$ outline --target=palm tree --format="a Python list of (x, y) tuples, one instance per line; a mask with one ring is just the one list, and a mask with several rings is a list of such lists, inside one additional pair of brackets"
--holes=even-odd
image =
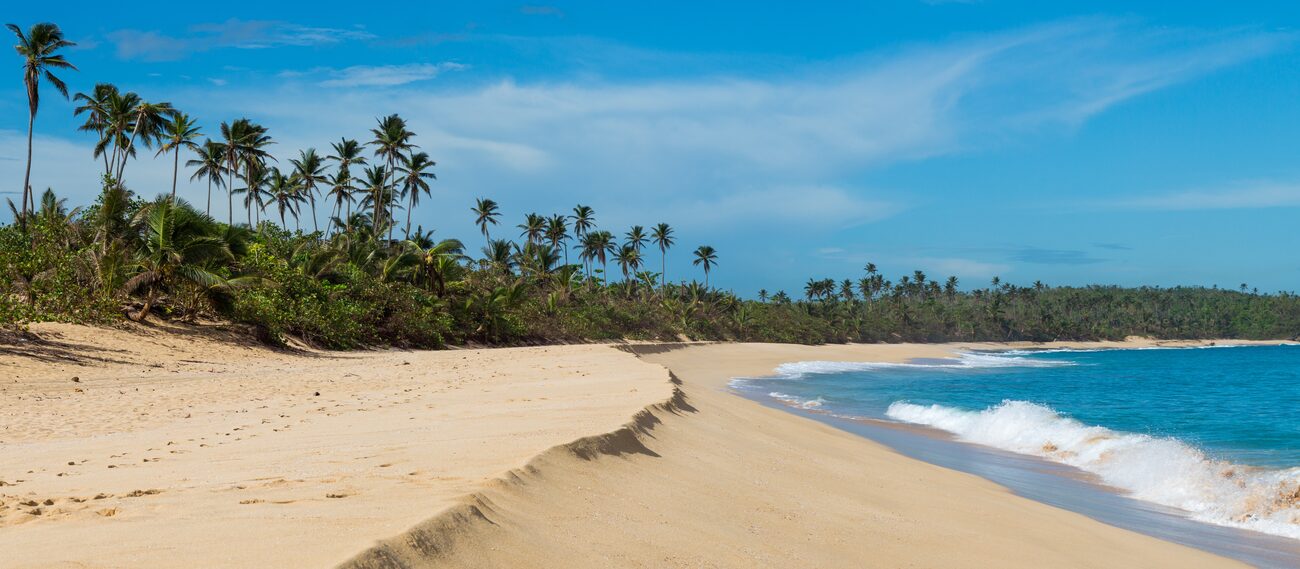
[(635, 246), (630, 243), (626, 243), (614, 252), (614, 259), (619, 265), (623, 275), (626, 288), (630, 293), (631, 287), (631, 281), (629, 274), (634, 274), (639, 268), (641, 264), (640, 252)]
[(199, 178), (205, 178), (208, 184), (206, 215), (211, 215), (210, 209), (211, 205), (211, 192), (214, 182), (219, 188), (224, 185), (223, 175), (225, 170), (224, 161), (225, 145), (208, 139), (200, 146), (194, 149), (198, 157), (187, 161), (186, 166), (196, 168), (190, 179), (192, 181)]
[(673, 235), (673, 229), (666, 223), (659, 223), (652, 229), (651, 236), (652, 241), (657, 245), (661, 252), (661, 288), (666, 288), (666, 252), (675, 242)]
[(409, 202), (406, 219), (405, 232), (408, 240), (410, 236), (411, 212), (418, 205), (420, 192), (430, 195), (430, 186), (427, 180), (436, 179), (435, 174), (429, 170), (436, 165), (436, 161), (431, 160), (428, 154), (423, 152), (406, 155), (402, 164), (397, 168), (403, 175), (403, 193)]
[(207, 290), (226, 282), (212, 271), (213, 265), (227, 262), (233, 259), (229, 244), (219, 235), (219, 228), (211, 219), (195, 210), (183, 201), (161, 198), (141, 209), (132, 221), (142, 235), (135, 258), (135, 264), (139, 272), (124, 284), (126, 292), (146, 291), (143, 307), (131, 319), (140, 322), (147, 317), (161, 289), (183, 281)]
[(387, 205), (391, 205), (391, 189), (387, 185), (388, 174), (385, 166), (377, 165), (364, 169), (364, 178), (366, 195), (361, 201), (360, 207), (364, 208), (368, 205), (372, 212), (372, 237), (377, 240), (383, 236), (384, 223), (391, 223), (391, 219), (387, 221), (379, 221), (380, 218), (386, 217)]
[(299, 197), (309, 203), (311, 207), (313, 226), (313, 232), (319, 232), (317, 217), (315, 206), (316, 189), (318, 184), (329, 181), (324, 172), (324, 166), (323, 161), (313, 147), (301, 152), (298, 159), (290, 159), (294, 169), (294, 174), (300, 183), (300, 190)]
[[(351, 193), (356, 189), (352, 183), (353, 179), (350, 173), (350, 166), (355, 165), (366, 165), (366, 158), (361, 155), (362, 147), (356, 140), (343, 138), (337, 143), (332, 144), (334, 153), (326, 158), (338, 162), (338, 168), (336, 174), (331, 180), (331, 193), (334, 197), (336, 211), (335, 215), (343, 215), (346, 220), (346, 230), (351, 232), (351, 205), (354, 199)], [(344, 203), (347, 203), (347, 213), (343, 212)]]
[(271, 202), (277, 206), (282, 228), (287, 230), (285, 218), (286, 212), (292, 214), (295, 219), (296, 231), (299, 221), (298, 205), (308, 200), (303, 194), (304, 185), (301, 178), (295, 173), (286, 176), (279, 168), (272, 167), (269, 172), (269, 176), (267, 180), (266, 193)]
[[(377, 127), (371, 130), (374, 139), (368, 143), (376, 147), (374, 154), (386, 160), (387, 167), (384, 171), (385, 177), (379, 188), (386, 188), (388, 184), (388, 177), (394, 170), (395, 164), (405, 154), (417, 147), (410, 142), (415, 135), (407, 129), (405, 121), (396, 113), (379, 119)], [(381, 196), (375, 193), (373, 205), (376, 234), (381, 220), (379, 214), (381, 205), (387, 208), (386, 204), (379, 203)], [(389, 226), (391, 234), (391, 222)]]
[(564, 246), (565, 241), (569, 238), (568, 232), (567, 217), (557, 214), (548, 219), (546, 231), (546, 238), (554, 249), (563, 249), (564, 253), (565, 266), (569, 265), (568, 256), (568, 248)]
[(717, 264), (717, 256), (716, 251), (712, 246), (702, 245), (695, 250), (694, 254), (695, 258), (692, 263), (693, 265), (702, 266), (705, 274), (705, 288), (707, 289), (709, 285), (709, 275), (712, 267)]
[[(572, 216), (574, 233), (575, 236), (580, 242), (595, 225), (594, 209), (590, 207), (580, 204), (574, 207)], [(590, 276), (590, 271), (586, 263), (590, 259), (583, 255), (584, 263), (584, 270)]]
[(135, 143), (138, 139), (144, 147), (151, 148), (154, 142), (160, 139), (169, 121), (178, 111), (168, 102), (152, 103), (145, 101), (141, 101), (130, 111), (130, 119), (132, 123), (131, 134), (127, 140), (126, 149), (119, 157), (120, 161), (117, 165), (117, 171), (114, 177), (119, 182), (123, 181), (124, 170), (129, 158), (135, 155)]
[(528, 244), (534, 244), (541, 243), (542, 239), (546, 232), (547, 224), (547, 219), (539, 214), (533, 213), (526, 214), (525, 222), (517, 227), (523, 230), (522, 237), (526, 237)]
[(106, 83), (98, 83), (90, 94), (78, 93), (74, 95), (73, 100), (84, 103), (74, 109), (74, 116), (79, 116), (83, 113), (87, 114), (86, 122), (77, 129), (83, 132), (95, 132), (99, 137), (94, 152), (94, 157), (102, 157), (104, 161), (104, 176), (111, 174), (110, 157), (107, 151), (108, 147), (114, 140), (112, 130), (112, 111), (114, 107), (114, 100), (120, 98), (120, 94), (116, 86)]
[(645, 233), (644, 227), (637, 225), (631, 228), (626, 234), (626, 243), (630, 245), (638, 251), (640, 251), (644, 246), (647, 240)]
[(197, 124), (185, 113), (177, 112), (163, 128), (162, 142), (156, 155), (161, 155), (169, 151), (173, 152), (174, 158), (173, 184), (171, 196), (175, 200), (179, 165), (179, 153), (182, 148), (197, 150), (199, 146), (193, 142), (201, 134)]
[(607, 231), (589, 231), (584, 238), (584, 247), (589, 247), (589, 257), (593, 262), (597, 260), (601, 263), (604, 284), (608, 285), (608, 275), (607, 270), (608, 254), (613, 252), (615, 247), (613, 234)]
[(68, 91), (65, 83), (53, 73), (54, 70), (65, 69), (77, 70), (75, 66), (65, 60), (63, 55), (55, 52), (63, 48), (72, 47), (75, 43), (65, 40), (61, 28), (51, 23), (39, 23), (34, 25), (25, 33), (16, 24), (6, 24), (19, 40), (15, 48), (24, 61), (24, 83), (28, 99), (29, 115), (27, 145), (27, 158), (24, 181), (22, 188), (22, 214), (21, 227), (26, 230), (26, 217), (30, 205), (34, 210), (34, 195), (31, 190), (30, 183), (34, 121), (40, 103), (39, 86), (42, 77), (62, 95), (68, 99)]
[(470, 209), (476, 214), (476, 224), (479, 228), (486, 241), (491, 241), (489, 233), (488, 225), (495, 225), (499, 223), (498, 219), (500, 216), (498, 204), (493, 200), (485, 198), (477, 198), (475, 206)]
[[(227, 187), (229, 207), (229, 224), (233, 226), (233, 208), (234, 180), (239, 174), (242, 165), (244, 166), (246, 178), (260, 158), (270, 156), (262, 148), (272, 143), (270, 137), (266, 135), (266, 129), (244, 117), (229, 123), (222, 122), (220, 128), (224, 141), (226, 171), (230, 177)], [(251, 227), (251, 209), (249, 217)]]

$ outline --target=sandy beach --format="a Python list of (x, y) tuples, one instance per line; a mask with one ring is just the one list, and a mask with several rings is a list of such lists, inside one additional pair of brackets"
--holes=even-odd
[(1102, 524), (1083, 516), (1021, 498), (988, 481), (907, 458), (865, 439), (727, 393), (730, 377), (765, 374), (781, 363), (805, 360), (889, 361), (948, 356), (955, 350), (1006, 347), (994, 344), (821, 346), (738, 344), (674, 346), (569, 346), (428, 352), (329, 353), (303, 349), (280, 351), (188, 328), (103, 329), (49, 324), (33, 327), (41, 339), (0, 345), (0, 567), (834, 567), (893, 566), (938, 567), (1238, 567), (1240, 563)]

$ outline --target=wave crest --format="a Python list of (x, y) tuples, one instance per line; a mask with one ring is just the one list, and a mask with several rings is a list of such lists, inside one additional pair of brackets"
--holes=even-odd
[(910, 423), (925, 425), (951, 432), (961, 440), (1061, 462), (1098, 476), (1104, 483), (1128, 491), (1135, 498), (1185, 510), (1201, 521), (1238, 527), (1300, 539), (1300, 468), (1268, 470), (1212, 459), (1193, 446), (1176, 439), (1115, 431), (1104, 427), (1087, 425), (1040, 404), (1010, 400), (979, 412), (937, 405), (922, 406), (905, 402), (892, 403), (886, 413), (887, 417)]

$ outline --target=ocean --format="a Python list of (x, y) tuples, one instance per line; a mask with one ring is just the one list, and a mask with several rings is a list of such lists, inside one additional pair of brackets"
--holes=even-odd
[[(1216, 539), (1257, 532), (1300, 541), (1300, 345), (1166, 349), (1060, 350), (965, 353), (954, 359), (918, 360), (907, 364), (804, 362), (782, 365), (773, 377), (737, 379), (732, 385), (752, 397), (764, 398), (818, 417), (935, 429), (962, 443), (968, 443), (1062, 466), (1057, 478), (1082, 479), (1099, 488), (1201, 523), (1251, 530), (1237, 534), (1206, 533)], [(904, 439), (885, 441), (893, 446), (913, 444)], [(998, 460), (995, 452), (973, 460)], [(996, 480), (1019, 490), (1013, 480)]]

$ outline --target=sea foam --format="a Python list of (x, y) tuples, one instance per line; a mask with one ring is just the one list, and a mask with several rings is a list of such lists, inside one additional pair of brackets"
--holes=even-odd
[(979, 412), (938, 405), (923, 406), (904, 402), (892, 403), (885, 414), (895, 420), (934, 427), (954, 434), (961, 440), (1061, 462), (1095, 475), (1105, 484), (1127, 491), (1134, 498), (1184, 510), (1197, 520), (1300, 539), (1300, 468), (1260, 469), (1214, 459), (1193, 446), (1177, 439), (1116, 431), (1098, 426), (1091, 426), (1065, 416), (1042, 404), (1009, 400)]
[(907, 363), (867, 362), (808, 361), (783, 364), (776, 368), (776, 375), (784, 379), (800, 379), (813, 374), (828, 374), (893, 369), (963, 369), (1025, 367), (1057, 367), (1078, 365), (1074, 362), (1063, 360), (1050, 360), (1025, 358), (1020, 355), (1000, 353), (960, 353), (952, 358), (938, 358), (930, 360)]

